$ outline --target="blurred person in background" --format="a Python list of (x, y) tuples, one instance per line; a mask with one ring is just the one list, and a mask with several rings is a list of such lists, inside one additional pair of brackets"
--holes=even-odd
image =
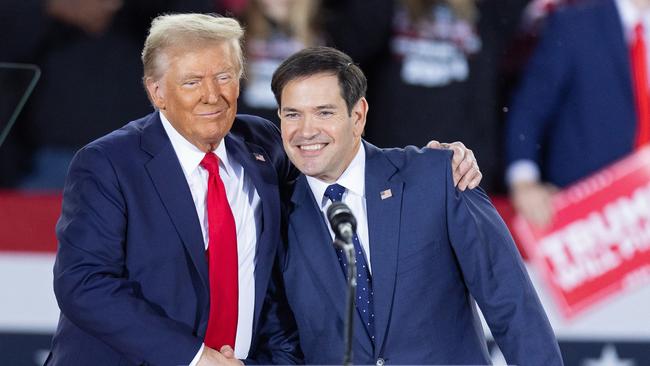
[(138, 57), (150, 19), (162, 12), (191, 10), (202, 11), (215, 11), (217, 2), (206, 0), (133, 0), (129, 1), (117, 0), (8, 0), (3, 3), (0, 13), (0, 61), (34, 63), (42, 69), (42, 76), (7, 142), (7, 146), (0, 149), (0, 154), (10, 154), (12, 160), (22, 160), (21, 164), (4, 164), (0, 166), (1, 183), (5, 186), (33, 189), (58, 189), (62, 187), (67, 167), (75, 151), (88, 142), (118, 127), (121, 122), (148, 113), (150, 107), (140, 81), (141, 65)]
[(246, 28), (246, 36), (245, 48), (247, 61), (239, 112), (257, 115), (274, 122), (279, 125), (277, 114), (277, 105), (271, 89), (271, 82), (272, 74), (282, 61), (294, 53), (306, 47), (323, 43), (319, 25), (318, 11), (320, 0), (250, 0), (242, 18)]
[(646, 39), (650, 39), (650, 0), (585, 0), (559, 9), (547, 20), (541, 39), (523, 76), (520, 87), (513, 97), (506, 131), (507, 169), (506, 180), (510, 188), (511, 199), (516, 210), (536, 225), (545, 226), (552, 221), (551, 201), (553, 192), (595, 172), (630, 153), (650, 140), (650, 103), (648, 89), (648, 72)]
[(327, 31), (333, 45), (359, 60), (369, 79), (368, 100), (373, 107), (365, 137), (378, 146), (402, 146), (406, 144), (425, 144), (425, 136), (435, 136), (447, 141), (460, 140), (472, 147), (481, 159), (480, 163), (484, 174), (483, 187), (490, 193), (497, 190), (501, 177), (501, 153), (499, 143), (501, 134), (500, 87), (500, 70), (503, 54), (519, 23), (520, 15), (527, 2), (523, 0), (491, 1), (457, 0), (383, 0), (373, 2), (331, 0), (326, 2), (325, 22)]

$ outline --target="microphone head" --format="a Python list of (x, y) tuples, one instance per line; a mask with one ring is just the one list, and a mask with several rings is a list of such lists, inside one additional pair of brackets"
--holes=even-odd
[(356, 219), (347, 205), (341, 202), (335, 202), (330, 205), (327, 211), (327, 217), (331, 227), (337, 237), (346, 238), (349, 234), (340, 232), (343, 226), (348, 226), (351, 230), (353, 234), (356, 230)]

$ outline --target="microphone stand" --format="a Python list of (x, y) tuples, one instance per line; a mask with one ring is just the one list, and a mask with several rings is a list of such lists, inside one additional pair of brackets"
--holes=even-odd
[(355, 303), (357, 280), (356, 282), (357, 272), (355, 260), (355, 250), (350, 237), (347, 243), (337, 238), (334, 242), (336, 246), (342, 249), (345, 254), (348, 263), (347, 270), (347, 291), (346, 310), (344, 336), (344, 352), (343, 365), (346, 366), (352, 365), (352, 352), (353, 330), (353, 319)]

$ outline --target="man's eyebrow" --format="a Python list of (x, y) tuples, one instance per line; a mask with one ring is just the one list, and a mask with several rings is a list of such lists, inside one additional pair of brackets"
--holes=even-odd
[[(332, 109), (336, 109), (336, 105), (332, 104), (326, 104), (324, 105), (320, 105), (313, 108), (317, 110)], [(282, 107), (281, 110), (283, 112), (295, 112), (300, 111), (296, 108), (292, 107)]]
[(204, 76), (198, 73), (189, 72), (187, 73), (181, 74), (179, 78), (181, 80), (191, 79), (198, 78), (202, 78), (200, 77)]
[[(180, 75), (180, 79), (202, 78), (205, 74), (197, 72), (193, 72), (189, 71), (191, 72), (187, 72)], [(215, 76), (230, 73), (234, 73), (234, 69), (231, 67), (227, 67), (213, 74), (213, 76)]]
[(321, 105), (316, 107), (316, 109), (320, 110), (325, 109), (335, 109), (336, 107), (335, 105), (331, 104), (324, 104), (326, 105)]

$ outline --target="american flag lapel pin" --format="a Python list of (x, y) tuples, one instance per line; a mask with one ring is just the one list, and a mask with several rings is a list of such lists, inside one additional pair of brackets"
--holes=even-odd
[(263, 162), (265, 162), (266, 161), (263, 155), (258, 153), (253, 153), (254, 156), (256, 160)]
[(381, 191), (380, 194), (381, 199), (384, 200), (388, 198), (392, 197), (392, 193), (391, 189), (386, 189), (388, 190)]

